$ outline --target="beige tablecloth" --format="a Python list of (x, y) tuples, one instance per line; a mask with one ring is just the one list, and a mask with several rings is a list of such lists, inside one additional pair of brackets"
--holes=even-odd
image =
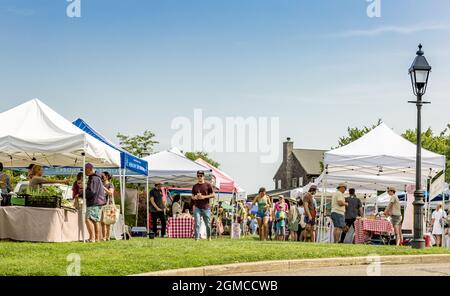
[(61, 242), (82, 241), (82, 227), (85, 227), (85, 238), (88, 239), (88, 233), (86, 228), (79, 213), (63, 209), (37, 208), (33, 207), (11, 206), (6, 207), (0, 207), (0, 239), (10, 239), (20, 241), (45, 242)]

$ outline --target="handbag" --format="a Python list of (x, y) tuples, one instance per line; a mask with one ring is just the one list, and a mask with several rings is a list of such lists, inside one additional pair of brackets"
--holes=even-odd
[(102, 222), (107, 225), (111, 225), (116, 223), (118, 221), (120, 213), (120, 205), (115, 205), (114, 198), (109, 199), (113, 202), (102, 207)]
[(442, 217), (440, 220), (442, 227), (447, 228), (448, 228), (448, 221), (447, 217)]

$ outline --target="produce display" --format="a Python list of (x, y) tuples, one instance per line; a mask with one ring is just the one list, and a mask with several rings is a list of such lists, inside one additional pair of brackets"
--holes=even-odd
[[(63, 207), (73, 209), (75, 209), (72, 202), (63, 198), (63, 193), (61, 189), (55, 186), (47, 186), (37, 189), (35, 189), (28, 187), (19, 194), (15, 199), (16, 200), (15, 205), (23, 205), (33, 207), (37, 207), (56, 208)], [(21, 199), (23, 199), (23, 202), (17, 202)]]

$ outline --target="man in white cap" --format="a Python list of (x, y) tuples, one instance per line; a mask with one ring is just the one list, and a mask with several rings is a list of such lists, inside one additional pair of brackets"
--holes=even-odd
[(333, 223), (334, 229), (334, 242), (339, 243), (343, 228), (345, 227), (345, 211), (348, 204), (345, 200), (344, 194), (348, 186), (344, 183), (340, 183), (337, 187), (337, 191), (332, 198), (332, 203), (331, 218)]

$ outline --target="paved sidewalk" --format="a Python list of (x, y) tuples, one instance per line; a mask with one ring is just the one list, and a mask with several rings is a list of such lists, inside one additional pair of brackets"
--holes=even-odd
[(208, 276), (235, 275), (239, 274), (244, 275), (255, 273), (266, 274), (287, 274), (299, 272), (305, 269), (319, 269), (335, 267), (343, 267), (347, 269), (351, 266), (367, 267), (370, 264), (379, 263), (383, 266), (392, 266), (401, 264), (406, 265), (441, 264), (446, 263), (450, 264), (450, 255), (445, 255), (438, 254), (434, 255), (412, 255), (386, 256), (342, 257), (336, 258), (314, 259), (289, 260), (271, 261), (245, 263), (210, 266), (172, 270), (167, 270), (140, 274), (137, 276)]
[(308, 268), (286, 271), (278, 271), (235, 274), (232, 276), (450, 276), (450, 263), (435, 263), (431, 264), (400, 264), (396, 265), (380, 264), (379, 267), (375, 267), (366, 265), (345, 266), (331, 267)]

